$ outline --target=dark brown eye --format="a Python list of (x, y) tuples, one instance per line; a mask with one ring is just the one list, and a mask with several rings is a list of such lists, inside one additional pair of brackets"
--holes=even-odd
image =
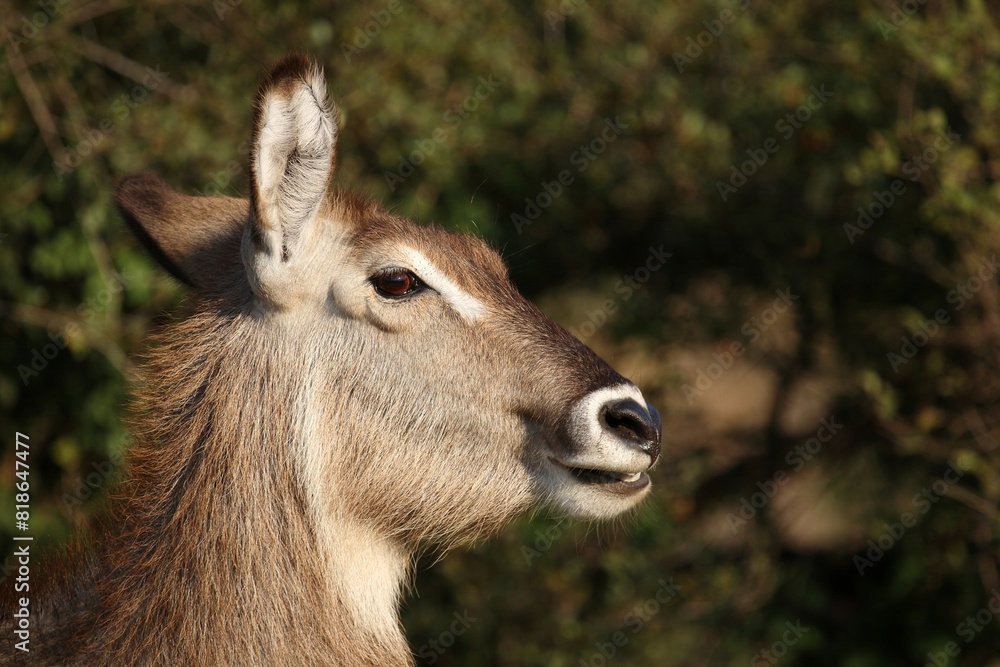
[(419, 279), (411, 272), (403, 270), (395, 270), (378, 276), (373, 279), (376, 290), (383, 296), (390, 297), (398, 297), (406, 295), (418, 289), (421, 285)]

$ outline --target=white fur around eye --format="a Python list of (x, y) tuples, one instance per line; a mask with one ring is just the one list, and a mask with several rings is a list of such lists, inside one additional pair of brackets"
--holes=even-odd
[(468, 321), (473, 322), (484, 316), (486, 310), (482, 302), (468, 294), (440, 270), (420, 252), (412, 248), (405, 248), (406, 256), (414, 272), (423, 283), (440, 294), (458, 314)]

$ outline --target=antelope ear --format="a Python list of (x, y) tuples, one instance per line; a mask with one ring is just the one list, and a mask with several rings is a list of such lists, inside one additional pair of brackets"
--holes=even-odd
[(260, 84), (256, 95), (250, 161), (251, 216), (248, 233), (244, 238), (243, 255), (254, 290), (262, 298), (277, 306), (288, 299), (298, 271), (303, 266), (309, 232), (316, 223), (336, 163), (337, 118), (328, 101), (325, 80), (319, 67), (304, 56), (292, 55), (279, 62)]
[(176, 192), (155, 172), (145, 172), (120, 179), (116, 188), (116, 202), (125, 221), (150, 254), (177, 279), (193, 287), (204, 289), (225, 279), (225, 270), (238, 260), (240, 239), (249, 215), (249, 205), (246, 200), (226, 197), (193, 197)]

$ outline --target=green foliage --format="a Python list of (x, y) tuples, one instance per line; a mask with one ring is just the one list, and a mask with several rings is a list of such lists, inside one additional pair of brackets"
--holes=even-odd
[[(761, 650), (781, 651), (783, 665), (921, 665), (952, 640), (962, 648), (950, 665), (996, 665), (997, 621), (966, 642), (958, 625), (984, 607), (999, 582), (997, 555), (1000, 304), (995, 273), (975, 280), (997, 251), (1000, 147), (1000, 33), (993, 3), (662, 2), (403, 2), (384, 27), (373, 18), (387, 3), (161, 2), (136, 5), (73, 2), (44, 5), (21, 2), (5, 13), (6, 55), (0, 67), (0, 304), (1, 508), (13, 506), (14, 431), (32, 436), (33, 530), (42, 544), (58, 545), (96, 509), (108, 479), (88, 476), (123, 450), (121, 416), (131, 361), (146, 333), (184, 294), (142, 255), (115, 213), (111, 197), (116, 177), (154, 166), (185, 192), (238, 196), (245, 191), (251, 94), (263, 69), (289, 50), (308, 50), (323, 63), (343, 117), (337, 180), (374, 195), (414, 218), (480, 234), (504, 250), (517, 283), (563, 325), (578, 332), (665, 408), (666, 442), (653, 497), (632, 521), (594, 529), (544, 516), (520, 522), (495, 539), (421, 570), (404, 618), (414, 650), (429, 664), (599, 665), (602, 646), (615, 646), (614, 665), (769, 664)], [(856, 560), (942, 476), (950, 460), (966, 472), (860, 577)], [(832, 414), (844, 428), (797, 470), (788, 461)], [(781, 470), (789, 475), (776, 494), (741, 524), (729, 520)], [(734, 344), (746, 349), (704, 389), (696, 383)], [(651, 247), (673, 253), (664, 269), (642, 272)], [(661, 579), (678, 585), (678, 594), (652, 610)], [(442, 636), (463, 611), (476, 618), (459, 637)], [(810, 629), (792, 644), (773, 648), (796, 621)], [(783, 315), (773, 305), (776, 289), (798, 295)], [(15, 528), (6, 511), (0, 529), (5, 546)], [(610, 123), (619, 133), (586, 152)], [(553, 185), (567, 169), (573, 180), (552, 197)]]

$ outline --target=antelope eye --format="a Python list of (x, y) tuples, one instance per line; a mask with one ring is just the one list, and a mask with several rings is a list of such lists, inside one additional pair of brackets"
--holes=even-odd
[(420, 288), (422, 284), (417, 277), (412, 272), (404, 270), (397, 269), (374, 277), (372, 281), (377, 291), (381, 296), (388, 297), (400, 297), (414, 292)]

